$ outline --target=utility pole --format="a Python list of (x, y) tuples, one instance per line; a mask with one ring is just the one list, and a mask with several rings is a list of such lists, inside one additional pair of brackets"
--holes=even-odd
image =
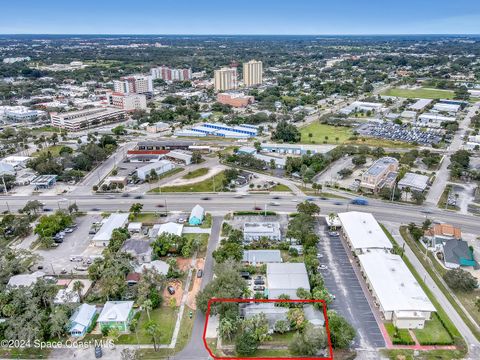
[(2, 178), (4, 189), (5, 194), (9, 195), (8, 194), (8, 192), (4, 178), (3, 174), (2, 177)]

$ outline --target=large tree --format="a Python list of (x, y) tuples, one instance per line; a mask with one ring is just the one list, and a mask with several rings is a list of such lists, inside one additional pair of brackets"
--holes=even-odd
[(453, 290), (458, 291), (470, 292), (478, 287), (478, 280), (470, 273), (462, 269), (458, 268), (447, 271), (443, 277), (448, 286)]
[(343, 349), (348, 348), (355, 337), (356, 333), (354, 328), (343, 317), (333, 310), (329, 310), (327, 315), (328, 315), (331, 338), (333, 348), (338, 349)]

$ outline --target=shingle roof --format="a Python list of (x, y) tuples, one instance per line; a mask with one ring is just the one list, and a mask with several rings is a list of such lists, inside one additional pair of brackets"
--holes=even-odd
[(70, 319), (71, 322), (79, 324), (83, 326), (88, 326), (90, 321), (94, 315), (96, 311), (96, 307), (95, 306), (84, 303), (77, 308), (73, 314)]
[(104, 306), (100, 315), (98, 319), (99, 322), (122, 322), (127, 320), (130, 312), (132, 310), (134, 302), (132, 301), (107, 301)]

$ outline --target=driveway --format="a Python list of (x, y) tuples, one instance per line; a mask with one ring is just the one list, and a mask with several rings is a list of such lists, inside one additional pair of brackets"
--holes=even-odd
[(321, 264), (327, 265), (328, 269), (321, 271), (325, 281), (325, 285), (330, 293), (334, 294), (336, 298), (328, 308), (333, 309), (346, 318), (349, 323), (356, 329), (357, 335), (354, 341), (354, 348), (368, 349), (384, 347), (385, 343), (374, 315), (352, 266), (349, 258), (339, 237), (329, 237), (326, 231), (326, 225), (321, 224), (319, 229), (320, 241), (318, 245), (318, 253), (324, 256), (319, 259)]

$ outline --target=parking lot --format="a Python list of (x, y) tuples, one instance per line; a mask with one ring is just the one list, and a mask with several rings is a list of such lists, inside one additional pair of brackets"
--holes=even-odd
[(385, 343), (376, 320), (346, 252), (339, 237), (330, 237), (327, 232), (326, 225), (322, 224), (319, 227), (320, 241), (318, 245), (318, 251), (323, 257), (319, 258), (321, 265), (326, 265), (328, 269), (321, 271), (325, 281), (325, 285), (329, 291), (335, 298), (329, 306), (347, 319), (357, 331), (357, 336), (354, 341), (355, 348), (361, 348), (365, 349), (372, 348), (384, 347)]
[(72, 233), (67, 233), (64, 238), (63, 243), (60, 243), (58, 247), (54, 248), (38, 250), (34, 252), (43, 258), (36, 264), (43, 267), (43, 271), (49, 274), (58, 274), (64, 269), (69, 273), (73, 271), (75, 273), (86, 273), (86, 271), (80, 272), (73, 269), (82, 262), (69, 261), (71, 256), (82, 256), (84, 259), (90, 256), (99, 255), (103, 249), (90, 245), (90, 239), (92, 235), (89, 235), (90, 228), (93, 222), (97, 222), (102, 220), (101, 215), (87, 215), (78, 217), (75, 220), (77, 227)]
[(406, 124), (399, 125), (391, 122), (385, 122), (381, 123), (368, 123), (361, 126), (356, 130), (362, 135), (379, 138), (412, 143), (417, 143), (423, 145), (430, 145), (433, 143), (438, 143), (442, 137), (442, 129), (428, 129), (430, 128), (423, 129), (416, 127), (410, 127)]

